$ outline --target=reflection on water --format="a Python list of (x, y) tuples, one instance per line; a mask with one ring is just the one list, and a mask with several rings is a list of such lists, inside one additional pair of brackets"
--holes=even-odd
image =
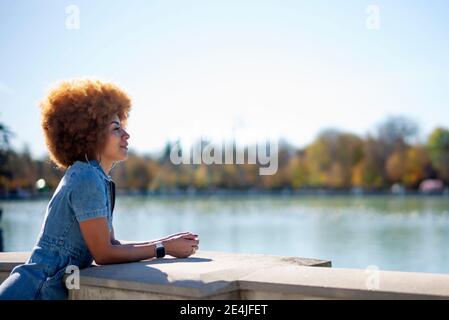
[[(329, 197), (263, 197), (173, 198), (118, 197), (114, 214), (114, 228), (118, 239), (137, 240), (155, 239), (171, 233), (187, 230), (200, 233), (200, 249), (236, 252), (258, 253), (326, 259), (332, 260), (334, 267), (365, 268), (373, 264), (384, 270), (393, 270), (449, 273), (449, 252), (446, 248), (449, 241), (449, 197), (394, 197), (382, 196), (360, 197), (341, 196)], [(47, 203), (47, 201), (1, 202), (3, 209), (4, 251), (22, 251), (31, 249), (39, 232)]]

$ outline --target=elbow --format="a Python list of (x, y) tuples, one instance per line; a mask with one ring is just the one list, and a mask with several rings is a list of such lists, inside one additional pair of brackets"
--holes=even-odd
[(96, 264), (99, 265), (103, 265), (110, 264), (110, 260), (104, 255), (95, 255), (93, 258)]
[(103, 257), (94, 257), (94, 260), (97, 265), (105, 265), (110, 264), (109, 260), (107, 258)]
[(101, 251), (93, 255), (93, 258), (96, 264), (101, 265), (105, 265), (115, 263), (115, 262), (111, 253), (112, 246), (105, 250), (101, 250)]

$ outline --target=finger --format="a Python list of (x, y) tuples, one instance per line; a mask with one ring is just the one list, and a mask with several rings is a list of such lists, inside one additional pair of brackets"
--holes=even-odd
[(197, 240), (189, 240), (190, 245), (193, 246), (197, 246), (199, 243), (199, 241)]
[(184, 232), (180, 232), (172, 235), (175, 236), (182, 235), (186, 235), (190, 233), (191, 232), (186, 231)]
[(177, 233), (169, 235), (162, 239), (168, 239), (184, 235), (185, 234), (187, 234), (187, 232), (179, 232), (181, 233)]
[(182, 235), (183, 238), (191, 240), (195, 240), (197, 237), (196, 235), (188, 234), (184, 235)]

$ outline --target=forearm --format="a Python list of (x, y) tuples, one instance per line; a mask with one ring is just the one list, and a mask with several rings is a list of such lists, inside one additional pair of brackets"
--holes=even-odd
[(111, 241), (111, 244), (116, 245), (141, 245), (154, 244), (155, 242), (151, 240), (149, 241), (137, 241), (119, 240), (115, 239)]
[(100, 260), (95, 262), (99, 264), (110, 264), (119, 263), (134, 262), (148, 259), (156, 257), (156, 248), (155, 244), (149, 243), (145, 243), (141, 244), (111, 244), (103, 254)]
[(120, 240), (114, 239), (110, 242), (114, 245), (127, 245), (132, 244), (139, 245), (154, 244), (161, 241), (167, 240), (168, 237), (163, 237), (165, 238), (162, 238), (151, 240), (139, 242), (139, 241)]

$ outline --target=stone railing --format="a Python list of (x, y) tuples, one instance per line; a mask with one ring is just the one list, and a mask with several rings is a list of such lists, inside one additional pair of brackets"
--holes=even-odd
[[(125, 264), (94, 266), (80, 271), (80, 288), (71, 290), (68, 297), (73, 300), (84, 299), (408, 299), (449, 299), (449, 275), (441, 274), (415, 273), (355, 269), (345, 269), (331, 268), (331, 261), (255, 254), (228, 253), (211, 251), (198, 251), (195, 255), (185, 259), (178, 259), (169, 257)], [(0, 253), (0, 282), (4, 279), (14, 266), (25, 261), (29, 254), (25, 253)]]

